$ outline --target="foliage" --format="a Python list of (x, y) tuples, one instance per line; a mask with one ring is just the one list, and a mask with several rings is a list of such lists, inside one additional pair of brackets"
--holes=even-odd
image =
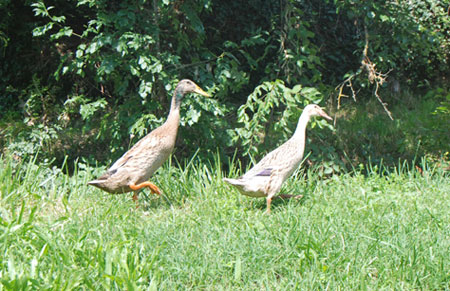
[[(97, 138), (104, 141), (109, 141), (111, 149), (117, 155), (123, 152), (129, 146), (130, 136), (140, 138), (148, 132), (148, 128), (161, 124), (163, 120), (155, 116), (165, 114), (160, 105), (170, 105), (170, 100), (166, 96), (173, 90), (178, 74), (174, 74), (180, 65), (181, 58), (172, 50), (164, 51), (160, 49), (174, 46), (171, 39), (160, 38), (160, 29), (173, 25), (175, 30), (181, 25), (176, 18), (168, 18), (172, 12), (167, 2), (149, 3), (131, 1), (120, 5), (101, 3), (94, 1), (77, 1), (75, 8), (85, 10), (89, 13), (80, 21), (86, 23), (84, 29), (78, 32), (68, 24), (72, 21), (65, 16), (56, 16), (51, 13), (56, 8), (40, 1), (32, 4), (35, 15), (45, 17), (50, 20), (44, 25), (33, 29), (34, 36), (42, 36), (49, 33), (51, 41), (59, 41), (69, 37), (74, 49), (64, 48), (59, 66), (54, 75), (57, 81), (64, 78), (85, 78), (92, 79), (92, 84), (85, 84), (75, 90), (72, 96), (65, 101), (64, 115), (70, 120), (74, 114), (79, 114), (84, 122), (82, 131), (98, 130)], [(205, 101), (201, 99), (194, 99), (199, 103), (198, 107), (208, 110), (216, 116), (223, 115), (224, 107), (215, 101)], [(199, 121), (200, 113), (192, 111), (184, 115), (184, 123), (195, 126)], [(197, 16), (190, 6), (183, 6), (186, 11), (185, 22), (197, 20)], [(179, 31), (178, 39), (188, 38), (189, 31)], [(186, 143), (190, 145), (194, 141), (188, 138)], [(182, 47), (178, 47), (176, 52), (180, 55)], [(195, 49), (189, 53), (196, 55)], [(156, 110), (159, 114), (149, 113)], [(193, 30), (200, 29), (193, 26)], [(189, 137), (195, 136), (191, 133)], [(203, 6), (207, 6), (206, 1)]]
[[(335, 1), (338, 11), (354, 21), (357, 29), (355, 41), (361, 58), (366, 45), (364, 34), (365, 29), (368, 35), (367, 44), (367, 56), (377, 72), (389, 74), (388, 83), (395, 84), (399, 79), (402, 87), (425, 87), (432, 83), (439, 84), (442, 80), (445, 84), (445, 77), (448, 73), (450, 44), (450, 21), (447, 14), (448, 6), (444, 2), (432, 0), (422, 1), (363, 1), (358, 5), (354, 5), (353, 1)], [(373, 81), (368, 70), (366, 76), (362, 78), (366, 80), (359, 85), (363, 87), (369, 86)], [(353, 73), (349, 71), (347, 75)]]
[[(172, 165), (159, 171), (154, 180), (164, 191), (164, 197), (145, 199), (141, 194), (141, 207), (137, 210), (129, 195), (111, 195), (86, 186), (86, 182), (104, 169), (92, 168), (80, 161), (71, 176), (65, 174), (67, 163), (57, 167), (47, 163), (38, 165), (34, 160), (19, 163), (0, 157), (0, 288), (4, 290), (37, 289), (129, 289), (137, 290), (211, 289), (326, 289), (449, 289), (448, 235), (450, 179), (448, 175), (425, 162), (421, 164), (423, 175), (403, 163), (391, 171), (379, 164), (363, 167), (352, 173), (321, 181), (313, 171), (298, 173), (284, 186), (284, 191), (305, 195), (302, 200), (274, 201), (272, 215), (264, 215), (265, 199), (244, 197), (224, 184), (218, 156), (208, 167), (194, 158), (180, 167)], [(240, 175), (239, 169), (233, 168), (229, 175)]]
[[(42, 158), (56, 157), (61, 162), (68, 153), (71, 160), (82, 157), (105, 163), (116, 158), (149, 131), (162, 123), (170, 105), (170, 98), (177, 81), (183, 78), (190, 78), (214, 95), (212, 99), (188, 97), (183, 104), (183, 119), (175, 154), (179, 157), (188, 157), (201, 147), (201, 157), (208, 159), (219, 149), (224, 155), (232, 153), (240, 146), (239, 154), (262, 153), (287, 138), (300, 111), (295, 108), (306, 105), (299, 96), (309, 97), (309, 93), (291, 93), (299, 88), (321, 92), (321, 96), (309, 101), (333, 103), (334, 88), (359, 71), (359, 75), (351, 84), (358, 98), (367, 102), (372, 87), (370, 74), (361, 69), (361, 60), (367, 47), (367, 55), (375, 72), (389, 73), (379, 93), (384, 100), (397, 82), (404, 91), (445, 87), (449, 56), (449, 21), (445, 4), (439, 0), (416, 1), (299, 1), (295, 0), (271, 1), (218, 1), (214, 0), (170, 1), (130, 1), (79, 0), (66, 2), (50, 0), (16, 1), (0, 0), (0, 56), (3, 65), (0, 69), (0, 114), (1, 122), (2, 149), (21, 155), (34, 154), (39, 151)], [(339, 97), (351, 95), (352, 90), (345, 85)], [(329, 143), (320, 145), (325, 152), (333, 146)], [(318, 141), (321, 133), (313, 133), (310, 138)], [(275, 136), (271, 140), (261, 138), (269, 134)], [(441, 109), (449, 108), (443, 100)], [(41, 134), (43, 138), (27, 138)], [(6, 125), (16, 124), (16, 129)], [(365, 29), (369, 36), (366, 43)]]
[(435, 114), (437, 114), (443, 118), (450, 115), (450, 93), (449, 91), (444, 89), (445, 88), (437, 88), (434, 90), (430, 90), (427, 94), (430, 99), (437, 99), (440, 101), (440, 105), (436, 109)]

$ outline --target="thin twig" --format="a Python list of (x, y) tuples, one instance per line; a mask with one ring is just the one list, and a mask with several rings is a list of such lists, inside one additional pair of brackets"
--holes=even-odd
[(391, 120), (393, 120), (392, 113), (388, 110), (387, 105), (381, 98), (378, 92), (380, 86), (384, 84), (388, 75), (392, 70), (390, 70), (386, 73), (378, 72), (375, 68), (376, 64), (375, 64), (368, 58), (369, 40), (369, 33), (366, 25), (364, 25), (365, 43), (362, 57), (361, 61), (361, 65), (358, 70), (347, 78), (334, 89), (339, 91), (337, 99), (338, 99), (338, 103), (337, 108), (340, 109), (340, 102), (342, 97), (349, 97), (343, 93), (344, 86), (349, 87), (352, 93), (352, 98), (356, 103), (356, 93), (353, 87), (352, 80), (359, 75), (364, 71), (367, 71), (369, 81), (371, 84), (375, 83), (375, 87), (374, 94)]

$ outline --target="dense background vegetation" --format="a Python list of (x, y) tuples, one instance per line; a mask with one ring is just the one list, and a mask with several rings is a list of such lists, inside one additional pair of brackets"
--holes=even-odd
[(191, 156), (200, 147), (200, 157), (208, 159), (218, 151), (222, 155), (246, 157), (250, 154), (258, 155), (284, 141), (292, 131), (304, 105), (311, 102), (322, 103), (336, 119), (334, 130), (320, 120), (317, 125), (329, 127), (319, 131), (311, 131), (310, 138), (314, 141), (311, 158), (328, 161), (334, 171), (361, 162), (384, 159), (395, 164), (398, 158), (412, 159), (418, 155), (444, 156), (449, 144), (449, 96), (448, 87), (450, 40), (449, 6), (445, 1), (430, 0), (422, 1), (293, 1), (228, 1), (202, 0), (195, 1), (143, 0), (115, 1), (93, 0), (53, 1), (23, 1), (1, 0), (0, 41), (0, 95), (0, 119), (1, 151), (20, 157), (39, 154), (40, 159), (56, 158), (59, 166), (67, 154), (70, 161), (81, 157), (90, 163), (107, 163), (121, 155), (128, 147), (165, 120), (173, 87), (181, 78), (191, 78), (213, 95), (212, 99), (193, 97), (184, 100), (182, 125), (175, 154), (180, 158)]

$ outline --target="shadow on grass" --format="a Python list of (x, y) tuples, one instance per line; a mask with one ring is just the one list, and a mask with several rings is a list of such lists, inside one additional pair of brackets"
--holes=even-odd
[[(280, 197), (279, 195), (275, 196), (272, 200), (271, 207), (271, 211), (276, 211), (277, 209), (286, 205), (291, 201), (294, 201), (299, 204), (303, 204), (308, 198), (309, 200), (309, 195), (304, 195), (303, 193), (303, 196), (299, 198), (294, 197), (288, 198)], [(246, 208), (254, 210), (266, 211), (267, 208), (266, 203), (266, 198), (264, 197), (250, 197), (248, 207)]]
[(143, 191), (142, 190), (139, 194), (139, 199), (138, 201), (139, 207), (143, 207), (141, 208), (146, 211), (151, 209), (162, 208), (169, 208), (175, 204), (170, 200), (168, 196), (163, 193), (160, 195), (156, 195), (150, 192), (147, 193)]

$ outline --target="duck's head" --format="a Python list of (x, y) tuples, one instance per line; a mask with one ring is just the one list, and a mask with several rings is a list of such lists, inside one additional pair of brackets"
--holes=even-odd
[(333, 120), (321, 107), (315, 104), (310, 104), (305, 107), (303, 112), (307, 114), (309, 117), (316, 116), (320, 116), (329, 120)]
[(182, 79), (178, 84), (175, 90), (175, 91), (177, 95), (177, 99), (182, 99), (185, 94), (190, 93), (196, 93), (206, 97), (210, 97), (210, 95), (203, 90), (196, 84), (192, 81), (188, 79)]

